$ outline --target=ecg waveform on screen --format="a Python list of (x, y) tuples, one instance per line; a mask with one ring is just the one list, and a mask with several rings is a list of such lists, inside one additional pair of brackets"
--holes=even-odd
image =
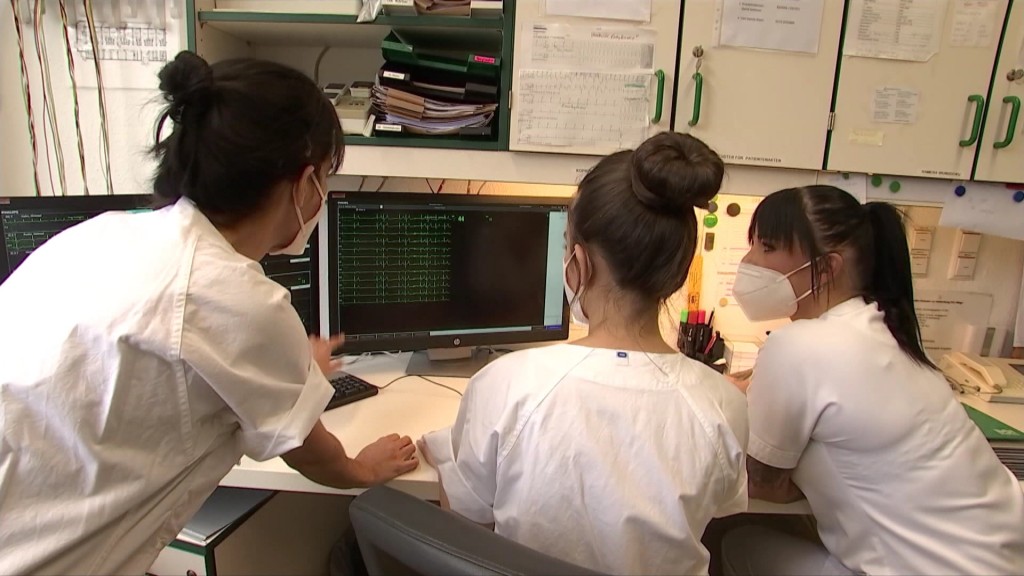
[(44, 214), (25, 211), (11, 211), (0, 214), (3, 221), (4, 238), (8, 254), (26, 256), (52, 237), (58, 233), (76, 224), (87, 220), (92, 214), (80, 213), (66, 213)]
[(343, 212), (338, 221), (338, 288), (339, 300), (342, 305), (418, 303), (448, 301), (451, 296), (452, 259), (451, 248), (453, 227), (465, 217), (445, 214), (394, 212), (363, 213), (357, 212)]

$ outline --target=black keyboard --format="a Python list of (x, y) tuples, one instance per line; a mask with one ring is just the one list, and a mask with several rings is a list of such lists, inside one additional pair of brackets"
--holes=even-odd
[(330, 384), (334, 387), (335, 393), (324, 410), (330, 410), (363, 399), (371, 397), (379, 393), (379, 388), (362, 379), (350, 374), (346, 373), (330, 380)]

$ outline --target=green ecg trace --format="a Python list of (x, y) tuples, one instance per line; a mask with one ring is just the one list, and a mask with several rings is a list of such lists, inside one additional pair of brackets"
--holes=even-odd
[(338, 222), (338, 286), (339, 300), (342, 305), (423, 303), (448, 301), (451, 297), (452, 255), (451, 247), (454, 224), (465, 222), (465, 217), (445, 214), (400, 212), (367, 214), (354, 212), (342, 214)]

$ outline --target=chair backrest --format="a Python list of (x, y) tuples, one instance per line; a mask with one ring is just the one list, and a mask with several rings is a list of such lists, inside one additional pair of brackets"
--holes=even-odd
[(383, 486), (368, 490), (354, 500), (350, 509), (351, 519), (369, 576), (400, 575), (438, 576), (485, 575), (594, 575), (598, 573), (546, 555), (503, 537), (456, 514), (443, 510), (437, 506), (389, 487)]

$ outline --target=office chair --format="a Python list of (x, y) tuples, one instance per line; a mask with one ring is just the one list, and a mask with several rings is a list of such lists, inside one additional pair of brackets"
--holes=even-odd
[(548, 556), (494, 533), (464, 518), (423, 500), (386, 486), (369, 489), (354, 500), (350, 509), (350, 516), (369, 576), (414, 575), (418, 576), (533, 575), (585, 576), (598, 574), (582, 567)]

